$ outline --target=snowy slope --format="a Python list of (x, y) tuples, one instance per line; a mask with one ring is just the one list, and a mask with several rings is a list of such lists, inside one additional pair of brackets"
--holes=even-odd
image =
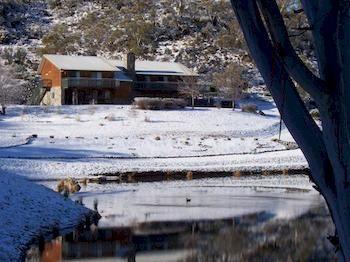
[(30, 243), (41, 234), (45, 236), (54, 226), (60, 230), (66, 230), (75, 226), (90, 212), (88, 209), (69, 200), (64, 199), (63, 197), (47, 188), (35, 184), (28, 181), (21, 177), (8, 173), (1, 172), (0, 179), (0, 216), (1, 220), (0, 235), (0, 261), (18, 261), (25, 251)]

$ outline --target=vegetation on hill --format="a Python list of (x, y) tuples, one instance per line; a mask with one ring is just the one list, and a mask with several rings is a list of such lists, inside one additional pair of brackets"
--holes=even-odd
[[(202, 80), (212, 82), (213, 74), (223, 72), (226, 67), (234, 63), (242, 65), (247, 69), (254, 69), (246, 49), (242, 34), (228, 0), (166, 0), (160, 1), (92, 0), (88, 1), (78, 0), (19, 0), (13, 1), (5, 0), (0, 3), (0, 51), (3, 58), (16, 67), (28, 84), (28, 90), (32, 90), (37, 86), (36, 71), (42, 53), (93, 55), (101, 55), (114, 58), (121, 58), (126, 51), (133, 51), (139, 58), (181, 62), (197, 71), (201, 76)], [(293, 44), (303, 59), (308, 60), (313, 57), (313, 51), (310, 34), (306, 20), (303, 14), (295, 11), (298, 7), (288, 5), (289, 0), (282, 0), (281, 5), (286, 23), (289, 29)], [(19, 51), (24, 59), (12, 59), (10, 54), (17, 56)], [(256, 78), (257, 73), (250, 73), (249, 78)], [(11, 49), (3, 50), (10, 45)]]

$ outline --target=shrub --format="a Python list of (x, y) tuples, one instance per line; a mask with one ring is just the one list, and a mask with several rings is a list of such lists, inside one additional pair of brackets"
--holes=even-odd
[(80, 191), (81, 188), (78, 182), (75, 180), (71, 178), (67, 178), (69, 179), (60, 180), (57, 186), (57, 191), (60, 193), (66, 194), (75, 193), (79, 191)]
[(248, 104), (241, 105), (242, 112), (252, 113), (256, 113), (258, 109), (256, 105), (252, 103), (248, 103)]
[(139, 109), (148, 110), (157, 110), (170, 109), (174, 110), (175, 109), (180, 109), (186, 107), (186, 101), (182, 99), (174, 98), (154, 98), (144, 97), (134, 98), (134, 106)]

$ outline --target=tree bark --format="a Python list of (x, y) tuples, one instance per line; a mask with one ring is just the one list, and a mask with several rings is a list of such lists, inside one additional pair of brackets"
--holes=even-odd
[(1, 105), (1, 114), (4, 115), (6, 114), (6, 106), (5, 105)]
[[(339, 247), (338, 254), (340, 260), (350, 261), (350, 149), (348, 124), (350, 101), (345, 98), (349, 91), (350, 86), (344, 84), (349, 80), (349, 75), (344, 76), (343, 72), (349, 70), (350, 64), (345, 62), (346, 57), (341, 56), (341, 50), (345, 48), (344, 42), (338, 40), (338, 35), (342, 35), (344, 39), (348, 39), (348, 17), (344, 19), (344, 23), (339, 27), (340, 14), (339, 1), (321, 0), (305, 0), (304, 8), (310, 18), (314, 36), (318, 61), (320, 69), (320, 78), (312, 74), (301, 64), (290, 43), (281, 17), (277, 13), (275, 0), (230, 0), (244, 34), (249, 50), (275, 101), (284, 122), (303, 152), (309, 164), (311, 171), (311, 177), (326, 200), (338, 233), (331, 241)], [(315, 123), (306, 109), (290, 77), (296, 81), (315, 98), (320, 111), (322, 123), (322, 131)], [(267, 31), (261, 16), (264, 16), (270, 35)], [(256, 2), (260, 3), (260, 11)], [(347, 56), (349, 51), (345, 51)]]

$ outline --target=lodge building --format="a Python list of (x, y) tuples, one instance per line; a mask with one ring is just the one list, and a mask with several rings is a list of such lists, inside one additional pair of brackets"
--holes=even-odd
[(111, 60), (96, 56), (44, 55), (41, 62), (38, 70), (41, 77), (43, 92), (40, 103), (43, 105), (66, 105), (89, 104), (128, 104), (136, 97), (177, 97), (179, 94), (179, 86), (188, 78), (196, 79), (198, 75), (182, 64), (173, 62), (141, 61), (136, 59), (134, 54), (130, 53), (122, 60)]

